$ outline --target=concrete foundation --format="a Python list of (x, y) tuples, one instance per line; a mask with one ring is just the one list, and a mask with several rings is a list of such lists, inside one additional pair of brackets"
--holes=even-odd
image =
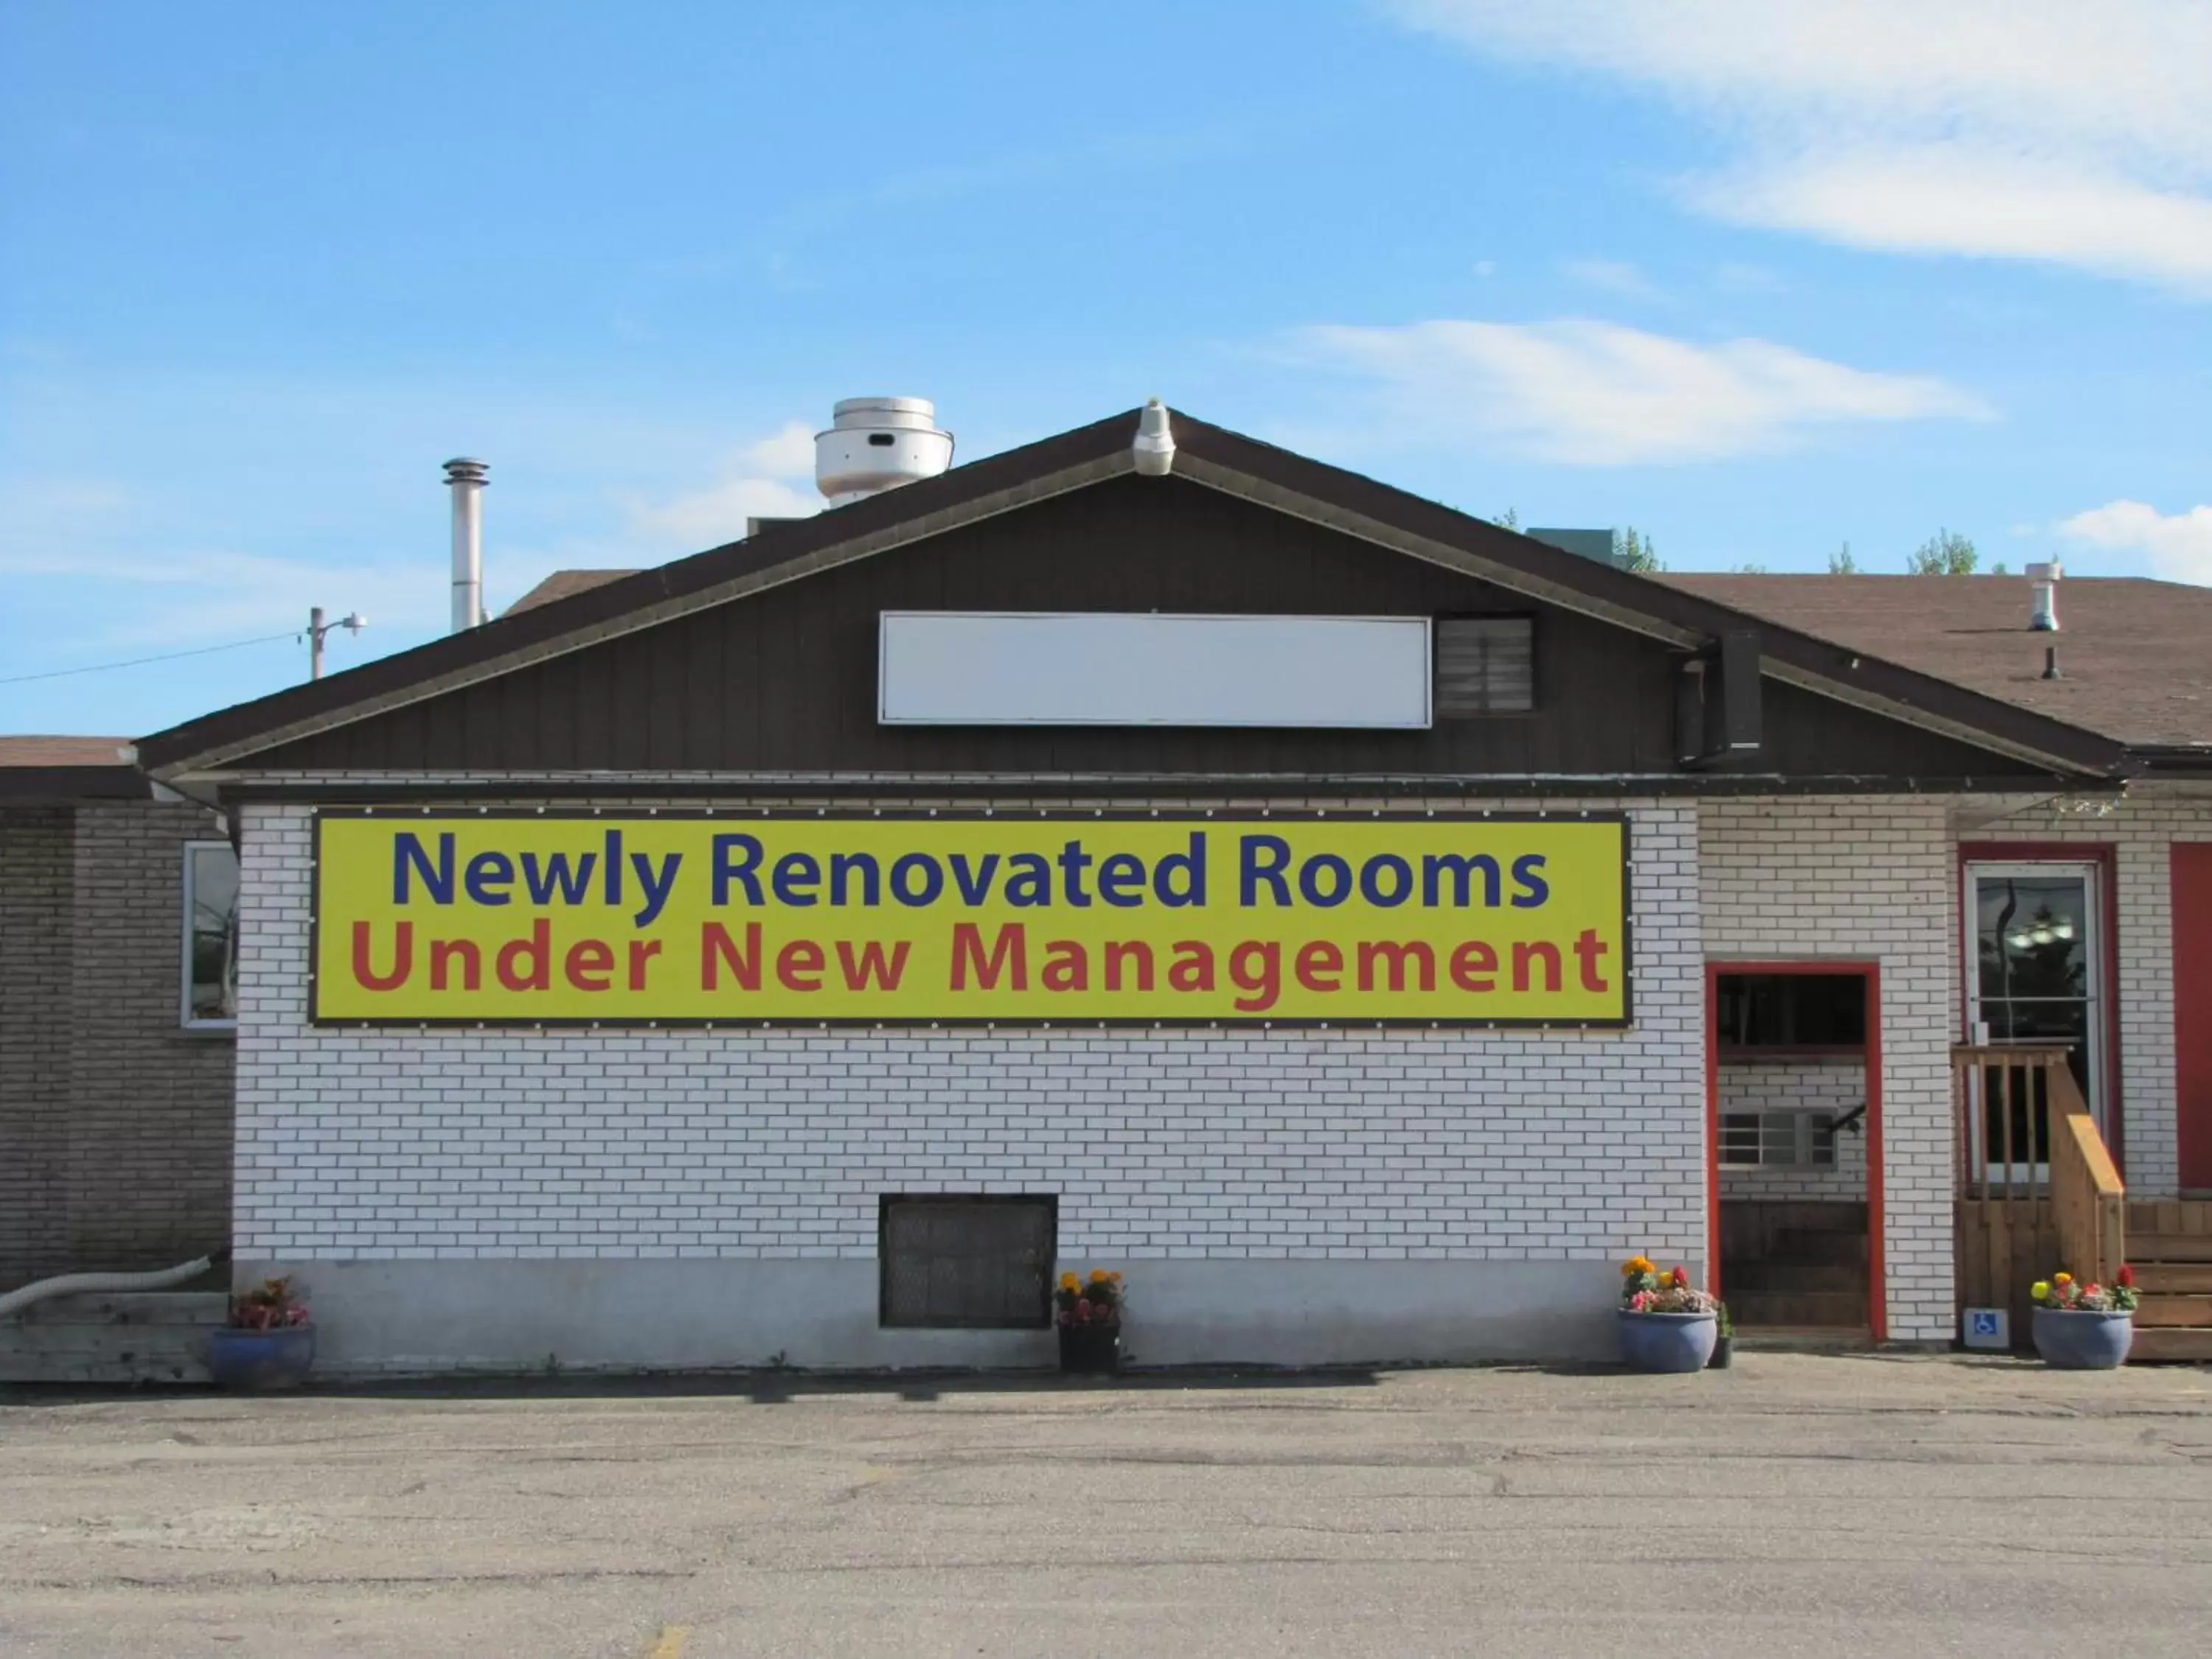
[[(246, 1261), (236, 1267), (241, 1285), (276, 1273), (295, 1273), (319, 1324), (318, 1374), (337, 1376), (471, 1370), (571, 1370), (611, 1371), (755, 1367), (780, 1363), (813, 1368), (1044, 1367), (1057, 1363), (1054, 1332), (885, 1329), (878, 1324), (878, 1264), (870, 1259)], [(1278, 1365), (1514, 1359), (1602, 1361), (1614, 1358), (1619, 1267), (1611, 1261), (1159, 1260), (1132, 1262), (1125, 1357), (1132, 1364), (1255, 1364)]]

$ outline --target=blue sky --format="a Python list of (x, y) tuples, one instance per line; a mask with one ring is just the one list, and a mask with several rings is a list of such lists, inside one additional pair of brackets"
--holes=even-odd
[(487, 458), (487, 599), (496, 609), (556, 567), (653, 563), (741, 534), (746, 514), (806, 510), (811, 434), (837, 397), (883, 391), (932, 396), (969, 459), (1160, 396), (1197, 414), (1489, 515), (1513, 507), (1525, 523), (1640, 526), (1676, 568), (1818, 568), (1846, 542), (1863, 568), (1891, 571), (1940, 525), (1971, 534), (1988, 561), (2063, 556), (2071, 572), (2212, 579), (2212, 108), (2192, 82), (2212, 52), (2212, 9), (2160, 0), (1871, 0), (1858, 7), (1465, 0), (1127, 8), (636, 3), (202, 7), (16, 0), (0, 12), (0, 730), (143, 732), (305, 676), (296, 639), (106, 673), (17, 678), (283, 633), (313, 604), (369, 614), (369, 631), (331, 643), (337, 667), (432, 637), (446, 616), (444, 458)]

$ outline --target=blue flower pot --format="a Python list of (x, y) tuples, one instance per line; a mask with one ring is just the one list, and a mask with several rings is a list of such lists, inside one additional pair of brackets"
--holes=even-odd
[(295, 1387), (308, 1375), (315, 1353), (315, 1328), (310, 1324), (260, 1331), (225, 1327), (210, 1332), (207, 1360), (213, 1380), (225, 1388), (260, 1392)]
[(1714, 1351), (1717, 1337), (1717, 1320), (1715, 1313), (1644, 1313), (1624, 1309), (1618, 1313), (1622, 1358), (1632, 1368), (1650, 1372), (1692, 1372), (1705, 1369)]
[(2115, 1369), (2124, 1362), (2132, 1343), (2132, 1316), (2130, 1313), (2060, 1310), (2036, 1307), (2033, 1315), (2033, 1336), (2037, 1351), (2046, 1364), (2060, 1369)]

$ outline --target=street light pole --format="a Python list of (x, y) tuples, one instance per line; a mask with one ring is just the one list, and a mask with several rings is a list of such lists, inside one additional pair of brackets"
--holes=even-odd
[(319, 606), (311, 607), (307, 635), (310, 646), (311, 680), (319, 680), (323, 677), (325, 642), (328, 632), (334, 628), (343, 628), (356, 635), (368, 623), (368, 618), (354, 611), (334, 623), (325, 623), (325, 610)]

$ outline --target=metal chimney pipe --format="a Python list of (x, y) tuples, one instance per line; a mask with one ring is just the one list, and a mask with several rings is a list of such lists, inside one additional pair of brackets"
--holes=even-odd
[(2047, 562), (2033, 562), (2026, 565), (2026, 574), (2031, 586), (2031, 631), (2057, 631), (2059, 628), (2055, 600), (2056, 588), (2063, 575), (2063, 566), (2054, 560)]
[(481, 491), (488, 482), (488, 464), (475, 459), (457, 458), (442, 464), (452, 494), (452, 633), (459, 633), (475, 627), (483, 620), (482, 604), (482, 533)]

